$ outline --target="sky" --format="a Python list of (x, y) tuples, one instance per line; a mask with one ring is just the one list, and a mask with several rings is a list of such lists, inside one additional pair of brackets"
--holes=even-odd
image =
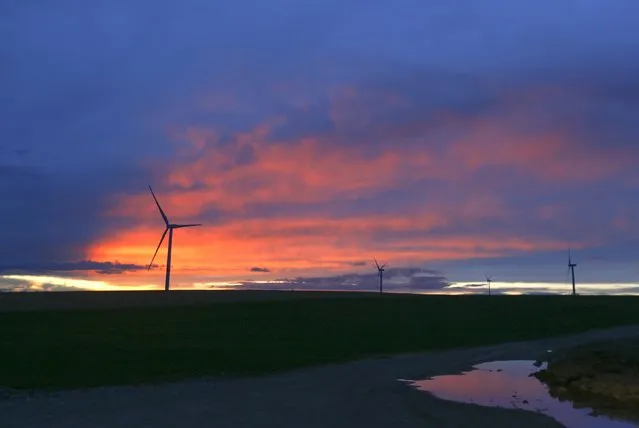
[(384, 283), (390, 291), (485, 293), (485, 274), (493, 276), (496, 293), (568, 293), (568, 248), (576, 264), (577, 285), (582, 293), (639, 293), (639, 78), (639, 32), (636, 28), (639, 4), (636, 0), (485, 1), (379, 0), (340, 2), (333, 0), (241, 0), (226, 3), (200, 0), (8, 1), (0, 3), (0, 268), (0, 290), (151, 289), (163, 287), (166, 250), (162, 248), (151, 271), (146, 269), (165, 227), (146, 186), (152, 185), (171, 222), (204, 223), (202, 227), (175, 230), (171, 285), (176, 288), (268, 288), (376, 290), (375, 257), (388, 264)]

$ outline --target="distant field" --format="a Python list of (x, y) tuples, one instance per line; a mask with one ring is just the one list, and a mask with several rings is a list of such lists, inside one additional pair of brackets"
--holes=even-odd
[(157, 291), (119, 291), (97, 292), (90, 291), (64, 292), (38, 292), (0, 293), (0, 312), (17, 311), (62, 310), (93, 309), (110, 309), (199, 305), (207, 305), (212, 303), (246, 301), (281, 300), (323, 298), (329, 297), (352, 298), (375, 297), (375, 294), (359, 292), (293, 292), (289, 291), (225, 290), (208, 291), (190, 290), (176, 290), (171, 292)]
[(370, 356), (507, 342), (628, 324), (639, 324), (639, 297), (553, 296), (451, 296), (380, 295), (357, 293), (268, 292), (183, 292), (26, 293), (0, 295), (0, 385), (21, 388), (58, 388), (151, 382), (205, 376), (258, 374), (318, 364), (351, 360)]

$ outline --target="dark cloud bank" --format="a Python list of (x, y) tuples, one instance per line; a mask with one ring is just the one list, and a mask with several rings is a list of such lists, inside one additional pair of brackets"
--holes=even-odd
[(125, 264), (109, 262), (100, 262), (88, 260), (75, 262), (45, 263), (4, 264), (0, 264), (0, 275), (48, 275), (73, 274), (73, 272), (94, 272), (99, 274), (108, 275), (121, 274), (127, 272), (132, 272), (146, 269), (146, 266), (134, 264)]
[(252, 272), (263, 273), (267, 273), (271, 272), (268, 268), (260, 267), (253, 267), (248, 271)]
[[(378, 273), (364, 274), (355, 273), (330, 276), (312, 277), (286, 278), (277, 279), (273, 282), (266, 284), (262, 284), (251, 281), (241, 282), (238, 288), (243, 289), (256, 288), (260, 289), (289, 290), (332, 290), (355, 291), (373, 291), (378, 290), (379, 278)], [(383, 283), (384, 289), (388, 291), (409, 291), (413, 292), (435, 290), (442, 290), (451, 285), (439, 271), (429, 269), (413, 268), (389, 268), (384, 271)]]

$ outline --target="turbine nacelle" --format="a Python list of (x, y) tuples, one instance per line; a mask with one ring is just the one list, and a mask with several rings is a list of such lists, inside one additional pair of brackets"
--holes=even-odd
[(384, 269), (387, 264), (388, 263), (385, 263), (380, 266), (375, 257), (374, 260), (374, 261), (379, 272), (382, 272), (386, 269)]

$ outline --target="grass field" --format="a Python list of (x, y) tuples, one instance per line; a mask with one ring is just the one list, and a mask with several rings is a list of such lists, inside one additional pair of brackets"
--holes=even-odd
[(206, 376), (257, 374), (379, 355), (482, 345), (536, 338), (628, 324), (639, 324), (639, 298), (628, 297), (514, 296), (453, 296), (379, 295), (362, 293), (260, 292), (228, 292), (27, 293), (0, 296), (0, 386), (19, 388), (61, 388), (121, 384), (132, 384)]

